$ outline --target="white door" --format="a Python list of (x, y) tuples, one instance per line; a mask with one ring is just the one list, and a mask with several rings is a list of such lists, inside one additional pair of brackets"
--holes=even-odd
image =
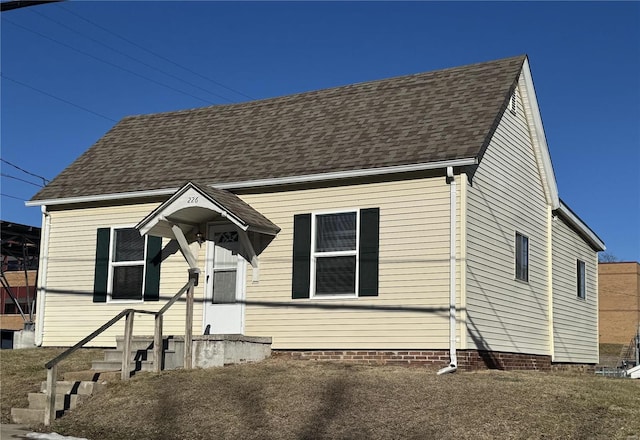
[(206, 288), (204, 311), (204, 334), (244, 334), (244, 306), (243, 301), (245, 297), (245, 280), (246, 268), (245, 261), (239, 253), (240, 245), (238, 233), (233, 227), (212, 225), (209, 229), (207, 248), (207, 265), (205, 274)]

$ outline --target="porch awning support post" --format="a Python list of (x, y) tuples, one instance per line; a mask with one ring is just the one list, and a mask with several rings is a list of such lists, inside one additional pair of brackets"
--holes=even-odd
[(249, 260), (252, 267), (252, 282), (259, 282), (259, 261), (257, 255), (253, 246), (248, 236), (247, 232), (243, 230), (239, 230), (239, 236), (241, 243), (248, 254)]

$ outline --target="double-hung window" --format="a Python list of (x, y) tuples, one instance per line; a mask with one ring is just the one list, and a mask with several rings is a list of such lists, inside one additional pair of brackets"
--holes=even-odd
[(528, 237), (516, 231), (515, 240), (515, 278), (518, 280), (528, 282), (529, 276), (529, 241)]
[(577, 297), (581, 299), (586, 299), (586, 266), (584, 261), (577, 260)]
[(135, 228), (97, 228), (93, 302), (122, 301), (159, 301), (160, 269), (162, 258), (162, 238), (154, 236), (142, 236)]
[(312, 270), (312, 296), (333, 295), (356, 295), (357, 289), (357, 281), (358, 217), (358, 211), (324, 214), (314, 214), (313, 219), (314, 239), (313, 243)]
[(380, 208), (367, 208), (365, 209), (319, 213), (298, 214), (294, 216), (293, 237), (292, 299), (304, 298), (355, 297), (378, 296), (379, 254), (379, 234)]
[(113, 235), (110, 268), (111, 281), (110, 286), (110, 296), (112, 300), (142, 300), (144, 281), (145, 253), (146, 245), (146, 237), (141, 236), (139, 232), (133, 228), (113, 229)]

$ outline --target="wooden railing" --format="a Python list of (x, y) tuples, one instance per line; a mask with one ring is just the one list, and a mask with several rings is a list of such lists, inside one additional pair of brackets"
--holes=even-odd
[(184, 362), (184, 369), (192, 369), (192, 346), (193, 340), (192, 335), (194, 288), (198, 279), (191, 277), (188, 282), (158, 311), (153, 311), (130, 309), (123, 310), (89, 335), (45, 364), (47, 371), (47, 403), (45, 407), (44, 425), (49, 426), (56, 416), (55, 404), (57, 373), (57, 367), (60, 362), (111, 327), (125, 317), (124, 345), (122, 355), (121, 380), (128, 380), (130, 376), (129, 364), (131, 359), (134, 317), (135, 313), (155, 315), (154, 332), (154, 364), (156, 372), (160, 372), (162, 367), (163, 329), (163, 317), (166, 311), (186, 293), (185, 339)]

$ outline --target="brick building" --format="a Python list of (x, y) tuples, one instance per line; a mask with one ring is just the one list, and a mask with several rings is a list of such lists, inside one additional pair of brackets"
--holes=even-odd
[(627, 344), (634, 336), (640, 324), (640, 264), (636, 262), (617, 262), (613, 263), (600, 263), (598, 268), (599, 278), (599, 331), (600, 343), (610, 343)]

